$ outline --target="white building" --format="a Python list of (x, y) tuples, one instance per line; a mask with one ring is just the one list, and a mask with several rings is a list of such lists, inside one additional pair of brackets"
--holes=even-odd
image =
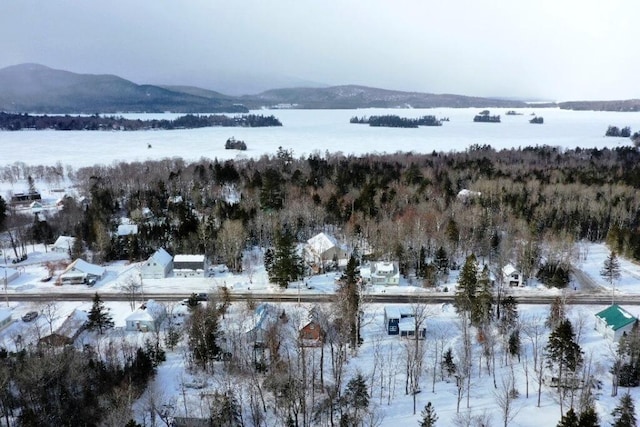
[(165, 306), (153, 300), (149, 300), (138, 308), (125, 319), (125, 329), (128, 331), (132, 331), (151, 332), (159, 330), (160, 326), (166, 315), (166, 311)]
[(208, 267), (208, 263), (204, 255), (198, 255), (180, 254), (174, 256), (173, 263), (173, 269), (175, 277), (204, 277)]
[(12, 310), (8, 308), (1, 308), (0, 311), (0, 330), (1, 330), (8, 326), (12, 321)]
[(503, 278), (503, 283), (509, 286), (516, 286), (520, 287), (524, 286), (523, 277), (520, 271), (515, 268), (512, 264), (507, 264), (502, 268)]
[(106, 268), (93, 264), (91, 264), (81, 259), (78, 259), (73, 262), (60, 274), (59, 279), (62, 284), (94, 284), (98, 281), (103, 278), (106, 273)]
[(615, 304), (595, 314), (596, 318), (595, 329), (605, 337), (611, 341), (617, 342), (626, 333), (631, 331), (637, 319), (637, 318), (621, 307)]
[(75, 241), (75, 237), (67, 236), (59, 236), (52, 246), (50, 248), (51, 251), (56, 252), (63, 252), (70, 253)]
[(347, 251), (345, 247), (339, 245), (336, 239), (332, 236), (325, 233), (319, 233), (307, 241), (305, 248), (305, 259), (312, 264), (318, 267), (318, 269), (324, 268), (326, 264), (335, 261), (340, 264), (340, 260), (345, 260), (347, 255)]
[[(395, 286), (399, 285), (400, 278), (399, 265), (397, 262), (381, 261), (371, 263), (368, 279), (372, 285)], [(365, 273), (361, 276), (365, 277)]]
[(173, 257), (161, 247), (141, 266), (141, 277), (144, 279), (159, 279), (164, 278), (171, 274), (173, 267)]
[(0, 267), (0, 285), (4, 286), (5, 285), (6, 285), (19, 276), (19, 272), (16, 270), (12, 268), (1, 266)]

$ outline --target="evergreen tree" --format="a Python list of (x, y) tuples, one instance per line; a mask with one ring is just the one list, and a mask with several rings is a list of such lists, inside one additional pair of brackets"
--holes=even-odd
[(361, 373), (358, 372), (347, 384), (346, 388), (341, 400), (343, 411), (343, 415), (340, 422), (343, 425), (356, 426), (361, 424), (363, 417), (369, 406), (369, 397), (368, 388), (365, 380)]
[(572, 384), (567, 382), (565, 378), (571, 378), (582, 364), (583, 359), (582, 354), (582, 350), (576, 341), (575, 336), (571, 322), (566, 318), (553, 330), (549, 337), (547, 345), (545, 348), (548, 366), (557, 374), (558, 382), (558, 391), (560, 395), (561, 405), (565, 389), (571, 388)]
[(441, 364), (442, 367), (447, 374), (448, 377), (450, 377), (456, 373), (457, 368), (454, 362), (453, 357), (452, 349), (449, 347), (445, 353), (444, 352), (443, 358)]
[(600, 427), (599, 419), (596, 411), (593, 406), (589, 406), (580, 414), (578, 426), (583, 427)]
[(434, 263), (437, 269), (438, 273), (441, 277), (446, 277), (449, 273), (449, 259), (446, 250), (441, 245), (437, 251), (436, 251), (434, 259)]
[(557, 425), (557, 427), (581, 427), (581, 424), (579, 423), (579, 419), (575, 412), (573, 408), (570, 408), (562, 417), (560, 421)]
[(6, 220), (7, 214), (7, 206), (5, 200), (0, 195), (0, 231), (4, 231), (4, 225)]
[(615, 251), (611, 251), (607, 258), (605, 260), (601, 269), (600, 274), (609, 284), (612, 288), (612, 296), (614, 300), (615, 292), (614, 282), (620, 279), (621, 275), (620, 270), (620, 265)]
[(428, 402), (421, 413), (422, 418), (419, 422), (419, 427), (434, 427), (438, 418), (434, 408), (430, 401)]
[(219, 359), (222, 353), (222, 349), (219, 344), (222, 334), (219, 320), (220, 312), (213, 302), (209, 302), (205, 308), (199, 306), (194, 309), (190, 318), (189, 328), (188, 332), (189, 336), (188, 341), (190, 350), (195, 360), (200, 363), (201, 367), (206, 370), (214, 360)]
[(93, 298), (93, 304), (88, 316), (87, 328), (90, 330), (98, 329), (100, 335), (103, 333), (103, 330), (111, 328), (114, 326), (113, 320), (109, 313), (109, 309), (105, 307), (98, 293), (96, 292)]
[(269, 256), (265, 256), (265, 266), (270, 280), (276, 283), (282, 288), (286, 288), (289, 283), (300, 279), (304, 273), (304, 264), (297, 252), (293, 234), (286, 228), (277, 232), (275, 238), (275, 246), (272, 252)]
[(632, 397), (627, 393), (620, 398), (618, 406), (613, 410), (611, 414), (614, 418), (613, 427), (636, 427), (635, 406)]
[(460, 312), (465, 312), (470, 313), (472, 310), (475, 303), (477, 288), (477, 266), (475, 254), (471, 254), (467, 258), (464, 265), (461, 270), (458, 281), (458, 285), (455, 298), (456, 311)]
[(210, 411), (210, 422), (212, 427), (239, 427), (243, 426), (242, 413), (241, 407), (237, 399), (231, 390), (228, 390), (224, 393), (215, 392), (213, 398)]
[(485, 265), (479, 279), (478, 279), (477, 283), (479, 290), (476, 298), (474, 302), (471, 318), (471, 321), (473, 325), (477, 326), (490, 324), (493, 320), (494, 316), (493, 311), (493, 296), (492, 294), (490, 277), (488, 267)]
[(340, 300), (340, 305), (348, 325), (349, 339), (351, 347), (354, 348), (361, 343), (360, 330), (360, 286), (361, 278), (358, 263), (352, 254), (348, 261), (344, 272), (340, 279), (338, 293)]

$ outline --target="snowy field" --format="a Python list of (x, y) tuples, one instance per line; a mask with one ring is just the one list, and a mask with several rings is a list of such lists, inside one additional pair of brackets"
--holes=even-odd
[[(74, 167), (111, 163), (122, 160), (133, 161), (179, 157), (189, 160), (242, 158), (247, 157), (257, 158), (265, 154), (274, 155), (279, 147), (292, 150), (295, 156), (306, 156), (314, 152), (354, 154), (377, 153), (393, 153), (399, 151), (426, 153), (434, 151), (463, 151), (473, 144), (488, 144), (497, 149), (542, 145), (558, 146), (564, 148), (604, 148), (630, 144), (629, 138), (605, 138), (604, 133), (609, 125), (621, 127), (630, 126), (634, 132), (640, 129), (640, 113), (573, 111), (554, 109), (537, 109), (533, 107), (515, 110), (523, 115), (506, 116), (506, 109), (492, 109), (490, 113), (501, 115), (502, 123), (474, 123), (473, 118), (482, 108), (457, 109), (447, 108), (423, 109), (302, 110), (259, 110), (252, 113), (276, 116), (283, 123), (283, 127), (255, 128), (208, 128), (184, 130), (120, 132), (70, 131), (34, 131), (0, 132), (0, 164), (23, 162), (32, 165), (70, 165)], [(416, 129), (378, 128), (348, 123), (352, 116), (366, 116), (392, 114), (404, 117), (416, 117), (427, 115), (451, 119), (440, 127), (421, 127)], [(247, 151), (225, 150), (224, 143), (231, 136), (247, 142)], [(142, 115), (124, 114), (129, 118), (176, 118), (176, 114), (154, 114)], [(535, 125), (528, 123), (534, 113), (544, 118), (544, 125)]]

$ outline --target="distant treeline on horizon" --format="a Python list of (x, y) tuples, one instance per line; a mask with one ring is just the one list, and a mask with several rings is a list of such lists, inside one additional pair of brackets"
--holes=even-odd
[(273, 115), (267, 116), (251, 114), (230, 117), (225, 115), (198, 115), (188, 114), (172, 120), (160, 119), (145, 120), (137, 119), (127, 119), (123, 117), (94, 115), (88, 116), (73, 116), (69, 115), (59, 116), (19, 114), (0, 112), (0, 130), (14, 131), (19, 130), (88, 130), (92, 131), (107, 130), (120, 130), (127, 131), (157, 129), (166, 129), (164, 130), (210, 127), (259, 127), (282, 126), (281, 122)]

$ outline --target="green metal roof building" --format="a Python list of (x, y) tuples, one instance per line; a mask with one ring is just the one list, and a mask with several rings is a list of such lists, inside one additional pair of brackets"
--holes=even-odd
[(633, 327), (634, 324), (638, 319), (617, 304), (614, 304), (609, 307), (601, 311), (596, 314), (596, 324), (595, 329), (610, 340), (618, 342), (624, 333), (628, 333)]

